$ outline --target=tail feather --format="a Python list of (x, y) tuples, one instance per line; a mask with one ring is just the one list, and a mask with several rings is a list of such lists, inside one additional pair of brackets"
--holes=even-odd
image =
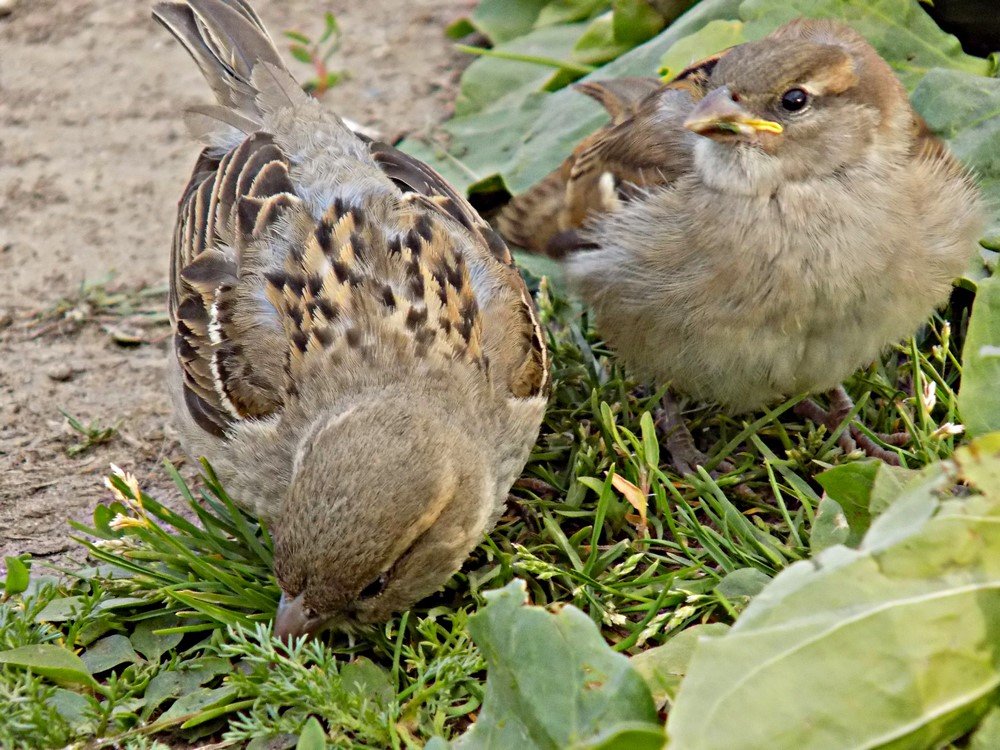
[(537, 254), (545, 254), (549, 252), (549, 242), (561, 231), (560, 216), (565, 207), (567, 183), (564, 168), (559, 168), (524, 193), (514, 197), (501, 211), (497, 218), (497, 227), (501, 234), (511, 243)]
[(270, 103), (287, 104), (292, 102), (293, 91), (304, 98), (301, 90), (287, 71), (273, 42), (258, 16), (244, 0), (184, 0), (180, 2), (161, 2), (154, 5), (153, 15), (185, 48), (197, 64), (217, 98), (218, 104), (192, 108), (189, 124), (195, 136), (213, 146), (229, 146), (235, 130), (246, 133), (259, 129), (263, 107)]
[[(587, 212), (577, 214), (573, 204), (581, 202), (579, 198), (573, 200), (574, 191), (579, 194), (580, 186), (574, 171), (578, 159), (586, 154), (590, 145), (599, 141), (611, 127), (632, 117), (646, 98), (662, 87), (662, 82), (655, 78), (626, 77), (622, 78), (578, 83), (573, 88), (601, 103), (611, 117), (611, 123), (584, 139), (562, 165), (524, 193), (514, 197), (500, 212), (497, 222), (501, 234), (509, 241), (533, 253), (561, 257), (571, 250), (585, 247), (580, 232)], [(583, 200), (586, 208), (592, 203)], [(599, 187), (595, 180), (593, 188)]]

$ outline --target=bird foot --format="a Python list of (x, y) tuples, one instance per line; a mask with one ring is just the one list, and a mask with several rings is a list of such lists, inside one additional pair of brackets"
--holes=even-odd
[[(827, 411), (810, 399), (800, 402), (794, 409), (794, 413), (815, 423), (824, 425), (832, 432), (838, 429), (853, 408), (853, 402), (841, 385), (829, 393), (830, 407)], [(840, 434), (837, 445), (847, 454), (859, 448), (868, 456), (878, 459), (890, 465), (900, 466), (900, 460), (897, 454), (884, 448), (877, 443), (856, 424), (852, 424)], [(899, 447), (907, 445), (910, 439), (910, 434), (903, 432), (895, 433), (874, 433), (877, 439), (888, 445)]]

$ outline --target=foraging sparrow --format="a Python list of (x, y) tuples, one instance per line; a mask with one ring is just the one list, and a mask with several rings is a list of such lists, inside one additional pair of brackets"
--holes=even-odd
[[(883, 348), (913, 332), (948, 295), (953, 278), (961, 274), (974, 251), (983, 226), (981, 202), (973, 181), (915, 114), (898, 79), (870, 45), (852, 29), (834, 22), (797, 20), (758, 41), (737, 46), (686, 71), (677, 82), (644, 94), (634, 81), (590, 84), (587, 91), (604, 102), (613, 121), (578, 148), (561, 169), (509, 205), (499, 222), (508, 239), (536, 251), (567, 255), (567, 274), (596, 313), (598, 329), (637, 375), (670, 382), (681, 393), (739, 412), (760, 408), (794, 394), (833, 391), (830, 414), (813, 404), (804, 412), (835, 427), (852, 407), (839, 384), (852, 371), (873, 361)], [(870, 453), (891, 461), (896, 457), (853, 428), (853, 436)], [(694, 448), (688, 433), (676, 446)]]
[(440, 588), (494, 523), (537, 435), (549, 387), (547, 356), (531, 298), (503, 242), (447, 183), (427, 166), (382, 143), (361, 138), (304, 93), (284, 67), (258, 17), (244, 0), (188, 0), (156, 4), (153, 15), (186, 47), (214, 90), (218, 103), (191, 109), (189, 123), (206, 143), (180, 203), (171, 262), (170, 311), (174, 329), (172, 388), (177, 419), (188, 451), (208, 458), (236, 499), (269, 524), (275, 540), (275, 572), (283, 593), (274, 628), (279, 637), (311, 633), (326, 625), (379, 621)]

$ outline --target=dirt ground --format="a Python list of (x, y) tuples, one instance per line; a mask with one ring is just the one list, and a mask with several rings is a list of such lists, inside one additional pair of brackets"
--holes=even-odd
[[(168, 337), (164, 289), (175, 205), (199, 149), (188, 138), (179, 115), (186, 104), (207, 100), (210, 93), (184, 51), (150, 17), (146, 0), (21, 0), (10, 16), (0, 19), (0, 556), (24, 553), (59, 563), (81, 554), (68, 536), (67, 519), (88, 520), (96, 503), (109, 496), (101, 483), (111, 461), (135, 473), (145, 489), (162, 500), (177, 496), (160, 465), (163, 459), (184, 460), (171, 423), (164, 381)], [(315, 36), (322, 31), (324, 11), (334, 11), (344, 32), (343, 43), (330, 68), (348, 70), (349, 79), (323, 96), (325, 104), (391, 138), (422, 130), (447, 116), (459, 70), (466, 61), (443, 35), (445, 24), (469, 11), (475, 0), (259, 0), (255, 4), (284, 52), (288, 47), (280, 32), (293, 29)], [(61, 409), (96, 429), (118, 426), (108, 442), (84, 448), (85, 437), (71, 429)], [(302, 78), (311, 74), (308, 66), (291, 61), (290, 68)]]

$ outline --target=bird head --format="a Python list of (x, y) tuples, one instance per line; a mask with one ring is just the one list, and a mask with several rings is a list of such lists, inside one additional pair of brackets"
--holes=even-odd
[(683, 126), (706, 139), (696, 145), (696, 159), (703, 176), (707, 171), (739, 192), (763, 192), (779, 181), (802, 180), (835, 172), (863, 161), (874, 143), (884, 143), (890, 148), (906, 140), (913, 129), (913, 116), (903, 88), (886, 63), (864, 39), (848, 27), (833, 22), (799, 20), (786, 25), (764, 39), (738, 46), (718, 58), (707, 77), (704, 97), (693, 107)]
[(275, 635), (283, 638), (313, 634), (327, 626), (342, 627), (381, 621), (443, 586), (482, 537), (495, 512), (495, 491), (482, 443), (456, 426), (467, 423), (422, 400), (386, 397), (367, 400), (338, 413), (322, 413), (304, 432), (295, 457), (292, 479), (271, 528), (275, 541), (275, 571), (282, 594), (275, 621)]

